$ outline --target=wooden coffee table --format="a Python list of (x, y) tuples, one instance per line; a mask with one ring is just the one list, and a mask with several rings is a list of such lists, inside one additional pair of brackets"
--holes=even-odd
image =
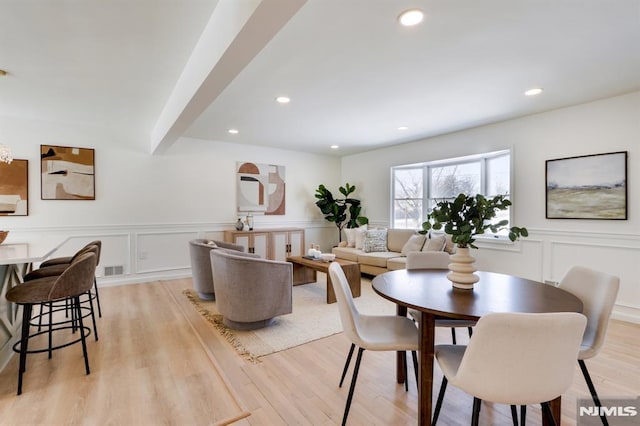
[[(317, 271), (327, 274), (327, 288), (326, 290), (327, 296), (326, 300), (328, 304), (337, 302), (331, 279), (328, 273), (328, 269), (331, 262), (325, 262), (321, 260), (313, 260), (305, 258), (301, 256), (291, 256), (286, 259), (293, 264), (293, 286), (298, 285), (315, 282), (317, 281)], [(342, 259), (336, 258), (333, 262), (340, 264), (344, 272), (350, 287), (353, 297), (359, 297), (361, 294), (361, 285), (360, 268), (358, 263)]]

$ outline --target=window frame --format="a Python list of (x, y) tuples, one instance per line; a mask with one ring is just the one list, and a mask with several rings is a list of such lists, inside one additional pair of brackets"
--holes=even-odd
[[(509, 148), (485, 153), (449, 158), (418, 163), (400, 165), (391, 167), (390, 227), (395, 228), (396, 221), (395, 212), (395, 206), (398, 201), (409, 200), (417, 200), (420, 198), (396, 198), (395, 194), (396, 190), (395, 179), (396, 181), (396, 171), (400, 170), (415, 169), (422, 169), (422, 208), (421, 219), (417, 227), (420, 228), (420, 224), (426, 220), (426, 215), (436, 201), (430, 197), (431, 185), (431, 173), (433, 168), (459, 165), (480, 162), (480, 193), (486, 196), (489, 180), (487, 163), (488, 161), (505, 155), (509, 157), (508, 188), (507, 198), (513, 201), (514, 195), (513, 148)], [(489, 233), (476, 237), (482, 239), (487, 239), (493, 241), (497, 240), (508, 239), (507, 235)], [(513, 210), (509, 208), (509, 224), (513, 223)], [(491, 194), (489, 196), (499, 195), (497, 194)]]

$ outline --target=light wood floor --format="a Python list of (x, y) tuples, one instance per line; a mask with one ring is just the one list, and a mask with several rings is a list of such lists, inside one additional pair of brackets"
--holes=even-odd
[[(190, 305), (180, 292), (191, 285), (190, 278), (100, 289), (104, 317), (98, 321), (99, 341), (95, 342), (92, 335), (88, 347), (92, 372), (85, 376), (80, 345), (56, 351), (51, 361), (43, 354), (29, 355), (22, 396), (16, 396), (17, 376), (17, 356), (13, 358), (0, 374), (0, 425), (36, 424), (145, 425), (165, 424), (194, 425), (235, 423), (241, 425), (340, 425), (348, 388), (339, 389), (337, 384), (350, 343), (342, 333), (261, 358), (259, 363), (253, 364), (240, 357)], [(394, 353), (365, 352), (348, 423), (352, 425), (409, 425), (416, 423), (417, 391), (411, 375), (409, 392), (395, 382)], [(602, 397), (635, 397), (640, 395), (640, 325), (611, 320), (607, 343), (597, 358), (586, 361)], [(469, 425), (472, 398), (453, 388), (449, 388), (439, 425)], [(576, 363), (574, 384), (563, 397), (562, 425), (576, 425), (576, 399), (588, 397), (586, 386)], [(508, 407), (483, 404), (481, 425), (509, 425), (511, 421)], [(540, 424), (540, 409), (529, 406), (528, 425)], [(438, 342), (449, 343), (449, 330), (437, 330)], [(464, 332), (458, 331), (459, 340), (465, 342)], [(436, 384), (441, 377), (436, 366)]]

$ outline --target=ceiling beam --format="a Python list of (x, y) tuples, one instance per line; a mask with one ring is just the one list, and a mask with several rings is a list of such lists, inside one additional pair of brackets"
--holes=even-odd
[(297, 12), (307, 0), (219, 0), (214, 11), (165, 105), (150, 135), (150, 147), (152, 155), (165, 152), (221, 93)]

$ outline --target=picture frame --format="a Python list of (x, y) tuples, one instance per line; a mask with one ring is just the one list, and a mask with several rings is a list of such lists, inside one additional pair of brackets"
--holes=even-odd
[(28, 216), (28, 160), (20, 159), (15, 159), (9, 164), (0, 162), (0, 216)]
[(546, 160), (545, 185), (546, 210), (545, 214), (547, 219), (584, 219), (607, 220), (627, 220), (627, 163), (628, 151), (614, 152)]
[(40, 151), (41, 157), (41, 200), (95, 200), (95, 151), (91, 148), (84, 148), (48, 145), (41, 145)]
[(284, 215), (286, 211), (286, 196), (285, 167), (280, 165), (264, 164), (249, 162), (237, 162), (236, 167), (237, 201), (237, 213), (272, 215)]

